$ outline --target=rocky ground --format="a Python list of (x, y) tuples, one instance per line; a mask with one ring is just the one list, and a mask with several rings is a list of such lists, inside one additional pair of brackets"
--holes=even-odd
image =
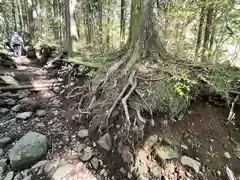
[[(120, 180), (125, 179), (150, 180), (154, 179), (161, 180), (227, 179), (225, 168), (228, 165), (236, 174), (240, 173), (240, 152), (238, 144), (240, 139), (239, 132), (236, 126), (231, 126), (231, 136), (228, 128), (223, 123), (228, 114), (228, 110), (210, 105), (204, 101), (197, 102), (192, 107), (181, 122), (170, 125), (166, 120), (156, 117), (156, 126), (148, 130), (143, 141), (136, 145), (128, 146), (118, 144), (115, 140), (115, 135), (119, 133), (119, 126), (115, 127), (113, 132), (104, 132), (96, 134), (89, 131), (88, 122), (77, 123), (73, 120), (79, 113), (75, 107), (77, 100), (67, 98), (61, 92), (62, 88), (55, 88), (54, 91), (49, 89), (27, 90), (3, 90), (0, 94), (0, 178), (6, 180), (37, 180), (41, 179), (68, 180)], [(50, 79), (46, 72), (45, 75), (37, 76), (33, 76), (25, 82), (21, 80), (21, 84), (35, 83), (42, 79)], [(34, 72), (42, 72), (42, 68), (36, 68)], [(30, 69), (30, 64), (24, 67)]]

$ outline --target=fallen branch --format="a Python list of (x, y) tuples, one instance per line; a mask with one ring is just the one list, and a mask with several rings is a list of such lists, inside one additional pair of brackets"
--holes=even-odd
[(0, 91), (5, 91), (18, 90), (27, 89), (31, 90), (29, 89), (35, 90), (52, 87), (54, 86), (58, 86), (62, 84), (60, 83), (47, 83), (49, 84), (45, 83), (47, 84), (36, 84), (30, 85), (10, 86), (0, 87)]
[(228, 120), (227, 124), (232, 121), (235, 117), (234, 109), (235, 105), (235, 104), (238, 100), (240, 95), (237, 95), (232, 103), (228, 118)]
[(99, 64), (87, 62), (82, 61), (78, 60), (68, 59), (59, 59), (59, 61), (62, 61), (68, 63), (73, 63), (73, 64), (86, 66), (92, 68), (96, 68), (97, 69), (101, 67), (101, 65)]

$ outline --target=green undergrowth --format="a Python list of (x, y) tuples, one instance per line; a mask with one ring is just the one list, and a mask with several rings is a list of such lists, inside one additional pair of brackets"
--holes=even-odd
[[(132, 109), (140, 108), (142, 110), (147, 111), (151, 110), (156, 113), (165, 114), (166, 118), (173, 120), (180, 120), (192, 101), (203, 94), (216, 95), (220, 96), (222, 99), (226, 100), (226, 102), (230, 100), (229, 93), (230, 90), (236, 90), (240, 85), (240, 70), (233, 68), (225, 68), (219, 65), (210, 65), (208, 66), (199, 64), (193, 65), (173, 63), (169, 66), (169, 62), (167, 65), (161, 64), (161, 66), (157, 66), (154, 64), (151, 72), (144, 73), (137, 70), (135, 77), (138, 81), (137, 90), (142, 97), (142, 99), (133, 94), (128, 101), (129, 104)], [(128, 81), (128, 75), (123, 76), (122, 73), (125, 65), (123, 65), (114, 72), (102, 88), (104, 93), (103, 100), (108, 100), (108, 107), (104, 107), (108, 110), (114, 102)], [(104, 78), (106, 74), (106, 70), (102, 70), (93, 73), (95, 84), (98, 84), (102, 78)]]

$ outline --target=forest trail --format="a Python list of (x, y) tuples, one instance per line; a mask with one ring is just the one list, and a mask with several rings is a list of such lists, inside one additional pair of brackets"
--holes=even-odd
[[(180, 180), (207, 179), (212, 180), (227, 179), (225, 168), (226, 164), (236, 174), (240, 174), (239, 160), (240, 156), (240, 138), (238, 126), (224, 123), (228, 115), (228, 109), (211, 105), (208, 101), (201, 99), (192, 104), (182, 121), (171, 124), (165, 119), (155, 117), (156, 124), (154, 128), (150, 128), (145, 132), (144, 139), (139, 141), (135, 147), (121, 146), (115, 141), (115, 136), (121, 132), (117, 124), (110, 133), (94, 132), (89, 131), (90, 121), (86, 119), (81, 122), (74, 121), (80, 114), (77, 105), (79, 99), (66, 98), (66, 85), (63, 79), (55, 75), (52, 71), (48, 71), (26, 59), (28, 63), (22, 59), (16, 62), (18, 69), (1, 69), (0, 75), (9, 85), (0, 86), (0, 146), (1, 157), (0, 161), (1, 177), (7, 180), (28, 178), (33, 180), (48, 179), (60, 180), (62, 178), (72, 180), (119, 180), (135, 179), (138, 174), (138, 180), (145, 180), (147, 175), (158, 180)], [(26, 150), (35, 161), (29, 161), (30, 158), (22, 157), (18, 161), (10, 157), (8, 151), (13, 149), (23, 143), (17, 151), (21, 154)], [(35, 144), (46, 142), (38, 139), (40, 135), (47, 138), (47, 154), (35, 149), (43, 147)], [(77, 84), (83, 84), (87, 77), (79, 77)], [(235, 118), (240, 119), (239, 108)], [(29, 140), (26, 147), (23, 137)], [(19, 168), (16, 164), (24, 165), (24, 168)], [(132, 169), (127, 165), (133, 162)], [(40, 133), (35, 135), (28, 132)]]

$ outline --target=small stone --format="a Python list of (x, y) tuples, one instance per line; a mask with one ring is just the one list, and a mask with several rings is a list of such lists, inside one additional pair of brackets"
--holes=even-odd
[(124, 175), (128, 174), (127, 173), (127, 172), (122, 166), (119, 171)]
[(0, 162), (0, 178), (2, 174), (6, 171), (8, 166), (7, 163), (7, 159), (1, 159)]
[(32, 116), (32, 112), (25, 112), (17, 114), (16, 119), (25, 120), (31, 117)]
[(54, 172), (52, 176), (52, 179), (54, 180), (58, 180), (65, 179), (68, 174), (74, 169), (74, 165), (72, 164), (64, 164), (66, 165), (59, 166)]
[(7, 108), (1, 108), (0, 110), (0, 114), (5, 114), (9, 112), (10, 110)]
[(22, 180), (23, 178), (23, 177), (19, 172), (14, 178), (13, 180)]
[(46, 115), (46, 111), (44, 110), (38, 110), (36, 113), (36, 115), (41, 117)]
[(22, 105), (19, 104), (15, 105), (15, 106), (10, 109), (15, 112), (19, 112), (21, 108), (21, 106)]
[(132, 153), (131, 152), (129, 147), (126, 146), (125, 145), (121, 151), (121, 154), (124, 162), (126, 163), (130, 163), (133, 162), (134, 158)]
[(110, 150), (112, 145), (112, 141), (111, 137), (109, 133), (107, 133), (101, 137), (100, 138), (97, 142), (102, 148), (108, 151)]
[(88, 129), (83, 129), (78, 132), (78, 135), (80, 138), (84, 138), (89, 136), (89, 132)]
[(177, 159), (179, 157), (179, 153), (170, 147), (168, 146), (156, 146), (155, 148), (155, 152), (158, 158), (159, 158), (164, 161), (165, 160)]
[(132, 174), (129, 172), (128, 172), (127, 176), (130, 180), (132, 178)]
[(38, 127), (40, 128), (45, 127), (45, 124), (42, 122), (39, 123), (35, 126)]
[(6, 100), (8, 105), (10, 105), (11, 106), (16, 104), (16, 100), (9, 98), (11, 99), (8, 99)]
[(30, 171), (29, 169), (25, 169), (22, 173), (23, 177), (25, 177), (29, 175)]
[[(149, 179), (142, 175), (138, 176), (137, 180), (149, 180)], [(164, 179), (165, 179), (165, 178), (164, 177)]]
[(84, 144), (80, 144), (79, 142), (75, 145), (77, 146), (73, 148), (75, 152), (79, 153), (87, 146)]
[(100, 171), (100, 175), (103, 175), (105, 173), (105, 169), (103, 169)]
[(93, 155), (93, 149), (91, 147), (87, 147), (84, 149), (83, 156), (80, 157), (82, 161), (87, 161), (91, 159)]
[(155, 144), (158, 142), (158, 136), (156, 135), (152, 135), (145, 141), (144, 146), (145, 147), (149, 147), (150, 148)]
[(53, 120), (50, 120), (48, 123), (48, 125), (52, 125), (54, 123)]
[(33, 165), (31, 169), (35, 169), (40, 167), (44, 167), (48, 162), (47, 160), (44, 160), (40, 161), (34, 165)]
[(227, 159), (231, 159), (231, 156), (229, 152), (225, 152), (224, 155)]
[(10, 137), (2, 137), (4, 138), (0, 138), (0, 148), (2, 148), (6, 145), (10, 143), (12, 140)]
[(63, 141), (66, 145), (67, 144), (71, 141), (70, 140), (68, 135), (64, 135), (63, 137)]
[(52, 102), (52, 104), (56, 106), (60, 106), (61, 105), (61, 101), (57, 99), (54, 99)]
[(31, 180), (32, 179), (32, 175), (30, 175), (26, 177), (22, 180)]
[(97, 170), (99, 166), (99, 160), (95, 157), (91, 159), (91, 163), (93, 167), (93, 168)]
[(200, 171), (201, 163), (191, 158), (186, 156), (182, 156), (181, 158), (181, 162), (182, 164), (190, 167), (195, 170), (196, 174), (197, 173)]
[(4, 153), (3, 149), (0, 149), (0, 159), (4, 154)]
[(14, 176), (14, 172), (12, 171), (8, 173), (7, 172), (6, 178), (5, 176), (4, 180), (12, 180)]
[(221, 171), (217, 170), (219, 171), (216, 172), (218, 177), (221, 177)]

